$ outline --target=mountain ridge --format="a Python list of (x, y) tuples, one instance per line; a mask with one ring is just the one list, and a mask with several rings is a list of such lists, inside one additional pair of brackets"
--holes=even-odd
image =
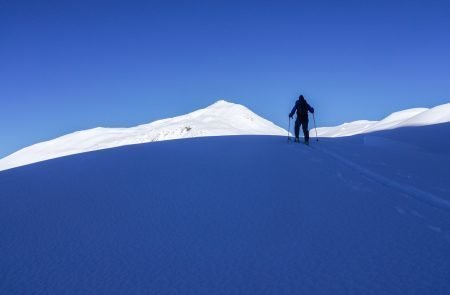
[(74, 132), (46, 141), (37, 143), (17, 151), (0, 160), (0, 171), (29, 164), (74, 154), (134, 144), (194, 137), (238, 135), (285, 135), (287, 131), (253, 112), (245, 106), (223, 100), (219, 100), (203, 109), (196, 110), (187, 114), (169, 118), (162, 119), (128, 128), (114, 128), (98, 127)]
[[(287, 131), (253, 112), (245, 106), (227, 101), (222, 99), (204, 108), (182, 115), (170, 118), (166, 118), (128, 128), (121, 127), (117, 128), (97, 127), (73, 132), (56, 138), (31, 145), (0, 159), (0, 171), (42, 161), (80, 153), (128, 145), (159, 141), (196, 137), (213, 136), (244, 135), (274, 135), (285, 136)], [(429, 125), (450, 122), (450, 102), (431, 108), (413, 108), (394, 112), (379, 121), (359, 120), (332, 127), (317, 127), (317, 136), (322, 137), (342, 137), (404, 127)], [(290, 131), (293, 132), (293, 126)]]
[(321, 127), (317, 128), (317, 133), (319, 137), (337, 137), (348, 136), (384, 130), (388, 130), (403, 127), (409, 127), (431, 125), (450, 122), (450, 103), (448, 103), (429, 108), (413, 108), (394, 112), (382, 119), (378, 121), (358, 120), (331, 127)]

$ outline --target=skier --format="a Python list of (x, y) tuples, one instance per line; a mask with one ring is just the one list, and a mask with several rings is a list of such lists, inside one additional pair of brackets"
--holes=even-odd
[(289, 118), (292, 118), (295, 112), (297, 113), (297, 117), (295, 123), (295, 142), (299, 142), (299, 133), (300, 125), (302, 125), (302, 128), (304, 136), (305, 144), (309, 146), (309, 139), (308, 120), (309, 122), (308, 115), (308, 111), (314, 114), (314, 108), (313, 108), (308, 104), (303, 95), (300, 95), (298, 100), (296, 101), (295, 105), (289, 115)]

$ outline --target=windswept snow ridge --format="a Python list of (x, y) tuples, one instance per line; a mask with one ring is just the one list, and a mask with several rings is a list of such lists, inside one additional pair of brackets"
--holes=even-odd
[(401, 127), (406, 127), (432, 125), (442, 123), (450, 122), (450, 102), (430, 109), (426, 108), (417, 108), (409, 109), (393, 113), (380, 121), (374, 121), (360, 120), (333, 127), (327, 127), (317, 128), (317, 133), (319, 137), (340, 137), (373, 132), (377, 131), (393, 129)]
[(160, 120), (151, 123), (129, 128), (104, 128), (100, 127), (76, 132), (30, 146), (20, 150), (0, 160), (0, 171), (37, 162), (69, 155), (127, 145), (184, 138), (211, 136), (240, 135), (285, 135), (287, 131), (277, 126), (271, 122), (259, 116), (247, 108), (241, 105), (220, 100), (206, 108), (198, 110), (188, 114), (172, 118)]
[[(267, 120), (257, 115), (244, 106), (220, 100), (206, 108), (198, 110), (188, 114), (172, 118), (160, 120), (151, 123), (129, 128), (104, 128), (100, 127), (76, 132), (30, 146), (20, 150), (0, 160), (0, 171), (33, 163), (74, 154), (128, 145), (159, 141), (185, 138), (211, 136), (240, 135), (286, 135), (286, 131)], [(411, 126), (422, 126), (450, 122), (450, 102), (430, 109), (424, 108), (414, 108), (393, 113), (380, 121), (359, 120), (333, 127), (327, 127), (317, 128), (318, 137), (341, 137)]]

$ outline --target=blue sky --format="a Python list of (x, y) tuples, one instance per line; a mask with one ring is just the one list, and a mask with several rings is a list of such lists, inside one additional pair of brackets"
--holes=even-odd
[(286, 128), (288, 113), (297, 96), (302, 92), (317, 110), (318, 126), (333, 125), (359, 119), (379, 119), (393, 111), (414, 107), (430, 107), (450, 101), (450, 1), (385, 1), (374, 1), (12, 1), (0, 2), (0, 157), (31, 144), (56, 137), (72, 131), (100, 126), (108, 127), (131, 126), (185, 113), (208, 105), (221, 98), (246, 105), (259, 114)]

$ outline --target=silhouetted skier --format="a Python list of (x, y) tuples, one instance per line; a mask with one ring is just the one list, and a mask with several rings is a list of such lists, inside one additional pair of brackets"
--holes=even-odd
[(296, 102), (289, 116), (291, 119), (296, 111), (297, 117), (295, 123), (295, 142), (299, 142), (299, 133), (300, 125), (302, 125), (302, 128), (305, 140), (305, 144), (309, 145), (309, 138), (308, 121), (309, 123), (308, 115), (308, 111), (312, 113), (314, 113), (314, 108), (313, 108), (308, 104), (303, 95), (300, 95), (298, 100)]

